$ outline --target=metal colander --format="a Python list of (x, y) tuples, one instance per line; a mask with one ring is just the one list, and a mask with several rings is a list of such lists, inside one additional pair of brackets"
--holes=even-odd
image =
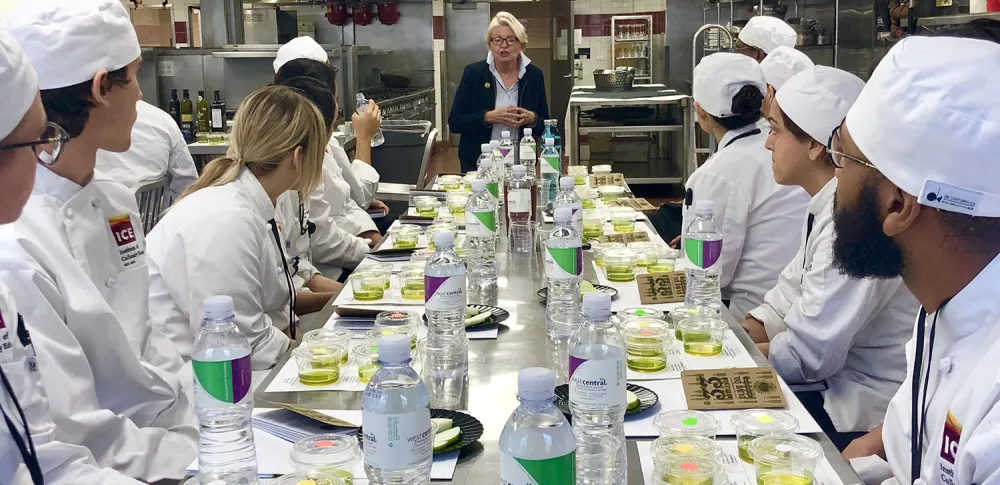
[(621, 70), (608, 71), (601, 69), (594, 70), (594, 77), (596, 89), (600, 91), (615, 91), (619, 92), (632, 90), (635, 76), (635, 69), (631, 67)]

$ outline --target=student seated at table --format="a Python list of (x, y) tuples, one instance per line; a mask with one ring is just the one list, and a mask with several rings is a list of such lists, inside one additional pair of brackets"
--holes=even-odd
[(234, 122), (227, 155), (209, 162), (197, 180), (167, 212), (149, 236), (148, 255), (150, 262), (150, 319), (172, 339), (183, 357), (189, 360), (203, 316), (202, 301), (209, 295), (228, 295), (234, 299), (235, 323), (249, 339), (253, 348), (252, 363), (255, 369), (269, 369), (286, 351), (291, 343), (288, 334), (295, 334), (290, 305), (294, 296), (292, 277), (279, 232), (275, 205), (279, 197), (288, 190), (310, 193), (319, 183), (326, 136), (322, 115), (311, 102), (291, 87), (269, 86), (251, 93), (239, 107)]
[(765, 146), (772, 152), (774, 178), (780, 185), (799, 186), (811, 195), (797, 255), (783, 270), (775, 287), (766, 294), (763, 304), (750, 311), (743, 325), (779, 374), (790, 384), (824, 383), (827, 390), (798, 393), (799, 398), (839, 449), (843, 449), (855, 438), (881, 424), (890, 400), (905, 377), (905, 343), (909, 340), (918, 305), (899, 277), (854, 279), (840, 272), (833, 264), (834, 229), (833, 214), (837, 181), (826, 143), (864, 87), (864, 82), (853, 74), (831, 67), (817, 66), (795, 75), (779, 89), (769, 109), (771, 131)]

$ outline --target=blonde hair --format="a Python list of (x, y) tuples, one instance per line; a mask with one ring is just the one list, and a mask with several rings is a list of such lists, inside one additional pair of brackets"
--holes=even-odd
[(501, 11), (495, 15), (490, 22), (484, 39), (487, 45), (490, 45), (490, 40), (494, 30), (499, 27), (509, 27), (513, 32), (522, 46), (526, 46), (528, 41), (525, 27), (515, 16), (505, 11)]
[(300, 200), (306, 200), (319, 184), (322, 177), (322, 165), (327, 142), (325, 124), (320, 112), (313, 103), (293, 89), (283, 86), (268, 86), (252, 92), (241, 104), (236, 114), (230, 139), (230, 145), (225, 156), (213, 160), (205, 166), (199, 178), (184, 191), (177, 201), (203, 188), (224, 185), (235, 180), (244, 166), (254, 174), (260, 176), (271, 172), (279, 167), (282, 160), (297, 148), (301, 148), (300, 178), (294, 189), (299, 192)]

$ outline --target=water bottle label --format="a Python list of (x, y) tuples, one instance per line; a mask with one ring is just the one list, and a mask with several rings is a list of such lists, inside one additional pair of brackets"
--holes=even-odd
[(466, 211), (466, 230), (467, 236), (472, 237), (490, 238), (494, 236), (496, 232), (496, 221), (495, 212), (491, 210), (485, 211)]
[(529, 189), (512, 189), (508, 191), (507, 198), (508, 213), (527, 213), (531, 211), (531, 193)]
[(499, 201), (499, 184), (496, 182), (490, 182), (486, 183), (486, 187), (487, 191), (491, 196), (493, 198), (494, 202)]
[(460, 275), (447, 277), (425, 276), (425, 309), (435, 311), (464, 310), (466, 305), (466, 276), (464, 272)]
[(618, 359), (588, 360), (569, 355), (569, 396), (570, 402), (588, 406), (626, 406), (626, 380), (624, 362)]
[(557, 155), (553, 156), (541, 156), (541, 173), (551, 173), (555, 174), (560, 172), (560, 157)]
[(562, 456), (539, 460), (533, 460), (515, 457), (505, 452), (501, 453), (500, 473), (502, 485), (575, 485), (576, 479), (575, 451)]
[(233, 404), (241, 403), (250, 396), (252, 374), (251, 355), (247, 355), (236, 359), (225, 361), (206, 361), (192, 360), (192, 366), (195, 378), (196, 401), (199, 407), (219, 408), (228, 407)]
[(398, 470), (416, 467), (424, 464), (432, 459), (432, 443), (430, 411), (427, 407), (407, 413), (391, 415), (379, 414), (369, 411), (362, 411), (364, 460), (366, 466), (390, 470)]
[(684, 238), (684, 249), (687, 263), (694, 267), (705, 269), (712, 269), (719, 259), (720, 259), (723, 241), (721, 239), (708, 241)]
[(573, 203), (571, 224), (575, 231), (582, 237), (583, 231), (583, 215), (582, 204), (579, 202)]
[(520, 154), (519, 159), (522, 164), (527, 165), (533, 162), (536, 158), (535, 148), (534, 145), (528, 145), (522, 144), (520, 147)]
[(515, 155), (512, 147), (503, 147), (499, 148), (500, 154), (505, 166), (510, 166), (514, 164), (515, 159)]
[(574, 248), (558, 248), (546, 247), (545, 258), (545, 263), (546, 277), (549, 279), (562, 279), (577, 278), (582, 275), (583, 265), (583, 256), (582, 247), (578, 246)]

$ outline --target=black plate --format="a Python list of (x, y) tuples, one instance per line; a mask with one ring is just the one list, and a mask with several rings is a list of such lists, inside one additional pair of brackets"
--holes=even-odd
[[(618, 290), (612, 287), (604, 285), (594, 284), (595, 289), (602, 291), (611, 295), (613, 301), (618, 299)], [(547, 301), (547, 287), (538, 290), (537, 295), (540, 300), (544, 303)]]
[[(477, 419), (467, 414), (457, 411), (437, 409), (430, 409), (431, 418), (444, 418), (453, 420), (453, 425), (460, 428), (462, 432), (460, 441), (453, 444), (441, 451), (435, 452), (435, 454), (445, 453), (461, 449), (478, 441), (483, 434), (484, 428), (481, 422)], [(361, 447), (363, 447), (363, 427), (358, 430), (356, 436)]]
[[(627, 382), (626, 389), (636, 394), (640, 404), (638, 408), (626, 411), (626, 415), (630, 415), (642, 412), (655, 406), (658, 402), (658, 397), (656, 393), (647, 388)], [(559, 410), (567, 416), (571, 416), (571, 411), (569, 405), (569, 390), (568, 383), (555, 387), (555, 392), (556, 398), (554, 403)]]
[[(489, 311), (493, 312), (489, 320), (480, 324), (466, 327), (467, 328), (475, 328), (483, 326), (498, 324), (508, 319), (510, 315), (508, 311), (496, 306), (477, 304), (470, 304), (466, 306), (477, 309), (481, 312)], [(427, 320), (426, 314), (423, 314), (423, 322), (426, 324)]]

